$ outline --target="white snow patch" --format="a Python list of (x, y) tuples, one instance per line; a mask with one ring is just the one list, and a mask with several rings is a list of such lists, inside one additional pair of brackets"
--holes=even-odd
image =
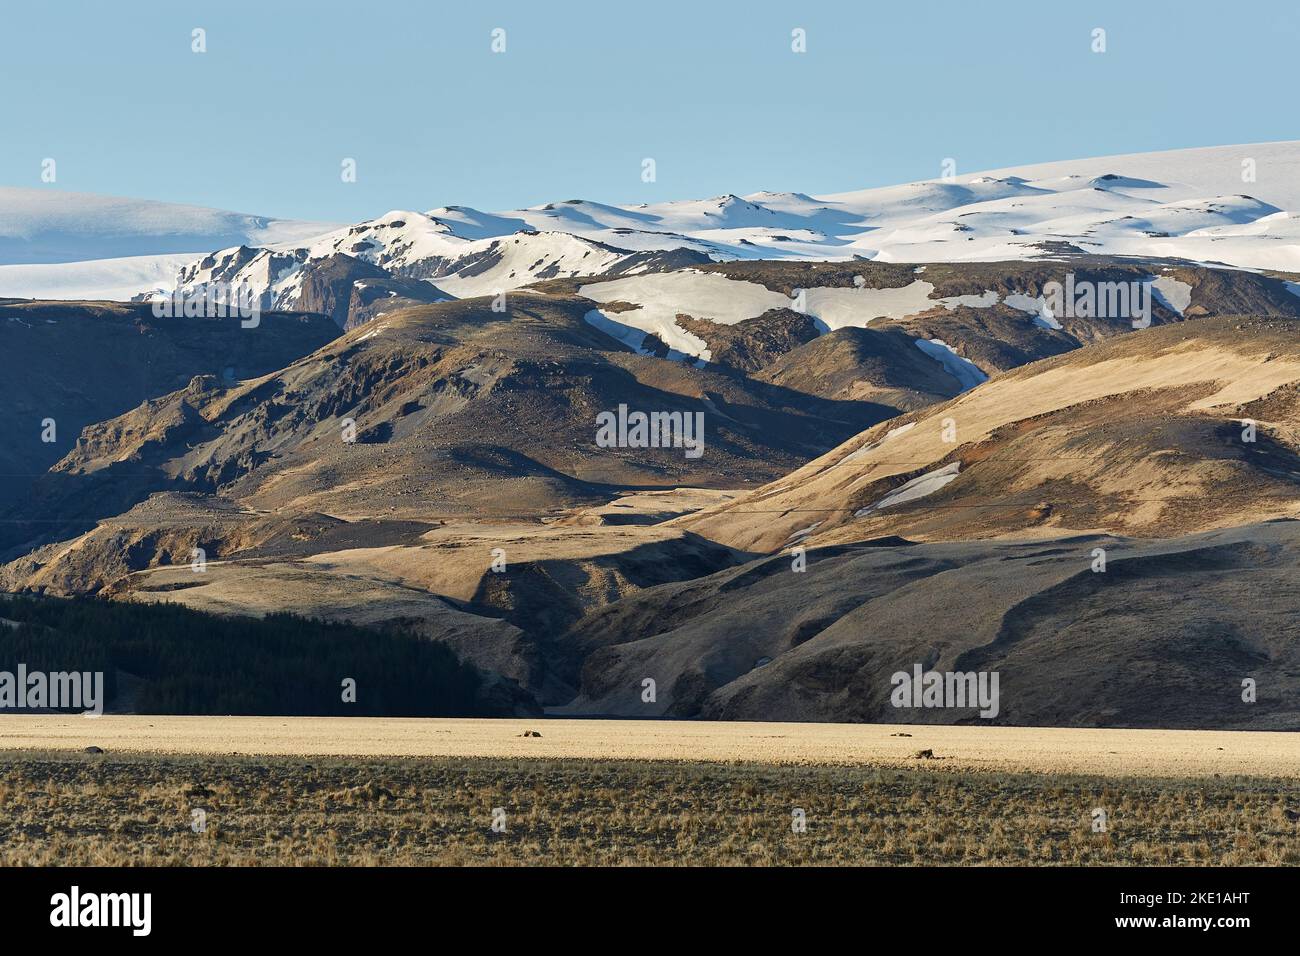
[(1162, 304), (1176, 312), (1182, 317), (1191, 303), (1191, 292), (1192, 288), (1190, 284), (1169, 276), (1159, 276), (1152, 281), (1153, 291)]
[(943, 488), (958, 476), (961, 462), (954, 462), (941, 468), (913, 479), (886, 495), (874, 505), (858, 510), (854, 516), (861, 517), (874, 511), (880, 510), (927, 496)]
[(643, 331), (609, 319), (601, 311), (592, 309), (583, 316), (585, 321), (602, 332), (621, 342), (641, 354), (647, 354), (642, 347), (647, 334)]
[(813, 288), (805, 291), (805, 313), (820, 321), (829, 330), (850, 327), (865, 328), (876, 318), (898, 318), (935, 308), (941, 301), (929, 298), (934, 288), (931, 283), (917, 280), (904, 287), (879, 289), (869, 288)]
[(1010, 307), (1030, 314), (1035, 325), (1046, 329), (1061, 330), (1062, 326), (1052, 313), (1043, 296), (1032, 297), (1024, 293), (1013, 293), (1006, 296), (1005, 303)]
[(823, 522), (818, 521), (806, 528), (796, 531), (787, 537), (787, 542), (807, 536), (817, 529)]
[[(789, 307), (790, 299), (755, 283), (729, 279), (720, 275), (687, 270), (629, 277), (585, 285), (579, 288), (579, 294), (599, 302), (624, 301), (641, 307), (634, 310), (601, 315), (604, 325), (588, 314), (587, 321), (641, 352), (645, 334), (654, 334), (678, 355), (708, 360), (711, 354), (705, 341), (679, 327), (675, 317), (680, 313), (722, 324), (730, 325), (761, 314), (771, 309)], [(634, 345), (627, 327), (644, 333)], [(621, 331), (610, 326), (623, 326)]]
[[(640, 308), (620, 313), (612, 321), (656, 335), (678, 353), (707, 359), (707, 346), (703, 340), (682, 330), (675, 321), (679, 313), (729, 326), (759, 316), (772, 309), (793, 309), (797, 301), (757, 283), (691, 270), (657, 273), (596, 282), (580, 287), (579, 294), (600, 302), (625, 301)], [(961, 305), (988, 307), (996, 304), (999, 295), (994, 292), (932, 300), (933, 284), (919, 280), (897, 288), (817, 287), (803, 290), (802, 312), (815, 320), (822, 332), (848, 327), (864, 328), (878, 318), (898, 319), (943, 306), (951, 309)]]
[(889, 430), (881, 441), (887, 441), (899, 435), (906, 433), (915, 427), (916, 422), (909, 422)]
[[(384, 324), (367, 331), (356, 339), (355, 342), (362, 342), (378, 335), (388, 327)], [(383, 312), (376, 316), (376, 319), (383, 314)]]
[(841, 460), (841, 464), (859, 459), (866, 456), (870, 452), (897, 436), (908, 432), (915, 426), (915, 422), (909, 422), (888, 431), (879, 441), (866, 444)]
[(915, 340), (915, 345), (930, 357), (941, 363), (947, 372), (959, 381), (964, 392), (986, 381), (988, 376), (970, 361), (958, 355), (943, 340), (937, 338), (929, 340), (919, 339)]
[(994, 290), (988, 290), (978, 295), (964, 295), (948, 297), (941, 300), (947, 309), (952, 310), (959, 306), (975, 308), (988, 308), (997, 304), (1001, 296)]

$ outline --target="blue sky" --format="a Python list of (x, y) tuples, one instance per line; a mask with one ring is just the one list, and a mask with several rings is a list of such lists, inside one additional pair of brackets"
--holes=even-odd
[[(1114, 153), (1300, 138), (1295, 101), (1300, 6), (1289, 0), (1243, 3), (1155, 0), (1116, 2), (784, 2), (713, 0), (632, 2), (343, 2), (122, 0), (6, 5), (0, 37), (0, 184), (39, 187), (41, 159), (56, 158), (59, 188), (195, 203), (269, 215), (352, 221), (394, 209), (460, 204), (491, 210), (577, 197), (623, 203), (775, 190), (835, 192), (938, 176), (943, 157), (955, 157), (959, 171)], [(357, 159), (357, 182), (342, 183), (339, 164), (345, 156)], [(206, 29), (208, 52), (191, 53), (191, 29)], [(1091, 52), (1091, 30), (1107, 29), (1107, 53)], [(656, 159), (657, 182), (641, 182), (642, 158)], [(795, 27), (807, 30), (807, 53), (790, 51)], [(506, 53), (492, 54), (490, 33), (506, 29)]]

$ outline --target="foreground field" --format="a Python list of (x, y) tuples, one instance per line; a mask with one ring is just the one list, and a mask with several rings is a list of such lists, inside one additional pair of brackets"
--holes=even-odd
[(562, 720), (103, 717), (11, 716), (0, 719), (0, 864), (416, 864), (892, 864), (1300, 864), (1299, 736), (1288, 734), (957, 727)]
[[(998, 770), (1003, 772), (1072, 773), (1112, 776), (1193, 777), (1246, 776), (1300, 779), (1300, 733), (1230, 732), (964, 726), (548, 719), (450, 719), (104, 716), (97, 719), (44, 715), (0, 717), (0, 750), (79, 750), (95, 745), (111, 753), (313, 755), (372, 757), (466, 757), (673, 761), (895, 767), (925, 766), (930, 771)], [(914, 753), (930, 749), (933, 758), (918, 760)]]
[(8, 865), (331, 865), (814, 864), (951, 865), (1006, 864), (1300, 864), (1293, 780), (1255, 778), (1155, 779), (974, 771), (955, 773), (877, 767), (475, 758), (319, 758), (90, 754), (67, 752), (0, 753), (0, 863)]

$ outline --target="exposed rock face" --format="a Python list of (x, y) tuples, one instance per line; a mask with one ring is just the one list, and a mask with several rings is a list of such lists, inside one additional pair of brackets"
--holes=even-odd
[(449, 296), (428, 282), (397, 277), (370, 263), (342, 254), (335, 254), (324, 259), (310, 261), (302, 270), (301, 281), (294, 307), (303, 311), (322, 313), (331, 317), (340, 328), (350, 330), (388, 312), (415, 305), (450, 300)]
[(820, 333), (812, 317), (787, 309), (777, 309), (731, 326), (692, 318), (688, 315), (678, 315), (678, 326), (704, 339), (711, 351), (711, 362), (751, 373), (761, 370), (794, 349), (817, 338)]

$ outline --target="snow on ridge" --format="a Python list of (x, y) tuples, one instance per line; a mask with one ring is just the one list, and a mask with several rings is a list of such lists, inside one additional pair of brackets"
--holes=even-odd
[[(762, 191), (744, 196), (729, 194), (703, 199), (620, 205), (573, 199), (498, 213), (484, 213), (464, 207), (446, 207), (429, 211), (467, 239), (506, 235), (522, 228), (561, 229), (588, 236), (607, 236), (617, 230), (658, 238), (662, 248), (679, 247), (707, 233), (717, 242), (719, 232), (733, 233), (733, 242), (719, 242), (740, 259), (754, 256), (740, 242), (772, 244), (764, 250), (772, 258), (848, 258), (878, 244), (868, 235), (883, 227), (900, 228), (919, 219), (983, 207), (1010, 215), (1035, 200), (1042, 212), (1027, 216), (1021, 244), (1028, 252), (1031, 243), (1046, 237), (1034, 225), (1062, 218), (1070, 207), (1082, 213), (1081, 204), (1117, 219), (1148, 206), (1165, 204), (1236, 203), (1247, 197), (1260, 205), (1247, 218), (1267, 215), (1266, 205), (1300, 214), (1300, 141), (1100, 157), (976, 172), (947, 181), (935, 180), (818, 196), (797, 192)], [(777, 233), (801, 230), (819, 238), (779, 250), (772, 239)], [(958, 247), (921, 261), (979, 258), (986, 244), (974, 248)], [(885, 250), (890, 261), (904, 261), (910, 243), (898, 241)], [(1259, 173), (1255, 182), (1242, 182), (1243, 159), (1255, 159)], [(976, 245), (991, 237), (974, 236)]]
[(295, 306), (304, 267), (335, 255), (347, 255), (398, 275), (425, 280), (453, 296), (461, 298), (509, 291), (545, 278), (568, 278), (604, 271), (623, 261), (630, 254), (566, 232), (523, 232), (504, 237), (473, 240), (453, 235), (445, 224), (416, 211), (394, 210), (380, 217), (319, 236), (308, 246), (288, 245), (251, 250), (239, 247), (222, 250), (187, 266), (178, 277), (181, 286), (195, 290), (215, 281), (251, 288), (260, 296), (265, 309), (291, 309)]
[[(623, 302), (637, 308), (602, 315), (607, 325), (617, 326), (620, 341), (631, 341), (629, 329), (656, 336), (670, 348), (674, 357), (711, 360), (706, 342), (677, 325), (678, 314), (727, 326), (758, 317), (770, 310), (793, 309), (812, 318), (822, 334), (846, 327), (865, 328), (878, 319), (900, 319), (939, 308), (991, 308), (1000, 302), (1028, 314), (1034, 324), (1047, 329), (1061, 329), (1042, 298), (1014, 292), (1004, 298), (995, 289), (976, 294), (931, 298), (935, 285), (920, 278), (900, 287), (816, 287), (805, 289), (800, 303), (757, 283), (693, 269), (594, 280), (579, 287), (579, 294), (600, 303)], [(931, 342), (922, 348), (933, 357), (953, 365), (949, 371), (968, 388), (984, 380), (978, 368)]]
[[(65, 284), (85, 292), (95, 280), (112, 289), (154, 267), (127, 258), (189, 252), (196, 263), (216, 250), (247, 246), (307, 260), (340, 251), (400, 272), (418, 262), (482, 255), (486, 244), (534, 234), (555, 234), (628, 252), (689, 249), (720, 259), (848, 260), (857, 257), (888, 262), (966, 262), (1042, 258), (1061, 243), (1095, 254), (1180, 259), (1250, 268), (1300, 271), (1300, 141), (1122, 155), (980, 171), (953, 178), (818, 196), (795, 192), (728, 193), (706, 199), (616, 205), (576, 198), (493, 214), (458, 205), (420, 212), (397, 210), (349, 227), (287, 221), (180, 205), (34, 189), (0, 189), (0, 265), (112, 258), (118, 262), (115, 278), (101, 268)], [(535, 271), (554, 275), (597, 275), (591, 246), (556, 253)], [(10, 272), (8, 294), (22, 295), (29, 277)], [(589, 260), (570, 269), (569, 254)]]
[[(1031, 183), (1076, 176), (1085, 180), (1110, 174), (1162, 183), (1173, 191), (1182, 191), (1187, 194), (1230, 195), (1246, 192), (1263, 201), (1282, 208), (1300, 211), (1300, 140), (1190, 148), (1059, 161), (984, 171), (982, 175), (994, 177), (1020, 177)], [(1244, 160), (1255, 160), (1255, 182), (1244, 182)]]
[[(712, 357), (706, 342), (676, 325), (676, 315), (686, 312), (695, 318), (730, 325), (775, 309), (789, 307), (790, 299), (756, 283), (738, 282), (716, 273), (680, 270), (595, 282), (579, 287), (578, 293), (597, 302), (627, 302), (639, 308), (606, 314), (597, 310), (604, 322), (654, 335), (679, 356), (689, 356), (706, 362)], [(627, 342), (627, 333), (620, 333), (619, 339)]]

